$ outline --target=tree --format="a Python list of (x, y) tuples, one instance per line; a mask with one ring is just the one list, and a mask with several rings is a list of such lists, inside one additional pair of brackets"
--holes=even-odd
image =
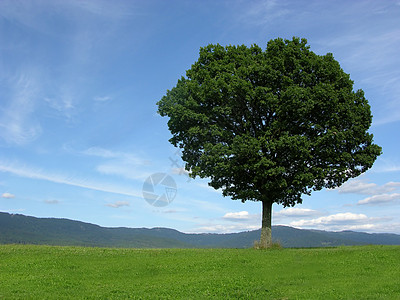
[(330, 53), (320, 56), (311, 51), (306, 39), (283, 40), (279, 38), (268, 42), (264, 51), (258, 46), (231, 46), (209, 45), (200, 49), (199, 58), (179, 81), (157, 104), (159, 115), (169, 117), (168, 126), (173, 138), (169, 140), (174, 146), (182, 148), (182, 158), (186, 163), (185, 167), (193, 178), (197, 176), (210, 179), (209, 185), (216, 189), (222, 189), (223, 195), (244, 202), (249, 200), (262, 202), (262, 218), (261, 245), (267, 247), (271, 245), (271, 219), (273, 202), (288, 207), (302, 202), (302, 194), (310, 195), (312, 191), (337, 187), (350, 178), (356, 177), (370, 168), (381, 153), (381, 147), (373, 143), (373, 135), (368, 132), (372, 119), (370, 108), (362, 90), (353, 91), (353, 82)]

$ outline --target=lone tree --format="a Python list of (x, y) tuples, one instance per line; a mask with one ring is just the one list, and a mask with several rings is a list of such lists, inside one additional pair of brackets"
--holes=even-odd
[(288, 207), (302, 202), (302, 194), (310, 195), (313, 190), (338, 187), (350, 178), (356, 177), (370, 168), (381, 153), (381, 147), (373, 143), (373, 135), (368, 132), (372, 119), (370, 108), (362, 90), (353, 91), (353, 82), (330, 53), (321, 56), (311, 52), (306, 39), (283, 40), (279, 38), (268, 42), (265, 52), (258, 46), (231, 46), (209, 45), (200, 49), (199, 58), (179, 81), (157, 104), (160, 116), (169, 116), (168, 127), (172, 134), (170, 141), (173, 145), (182, 148), (182, 158), (186, 163), (185, 167), (192, 177), (210, 178), (209, 185), (216, 189), (222, 188), (223, 195), (244, 202), (249, 200), (262, 202), (262, 216), (261, 247), (271, 246), (271, 219), (273, 202)]

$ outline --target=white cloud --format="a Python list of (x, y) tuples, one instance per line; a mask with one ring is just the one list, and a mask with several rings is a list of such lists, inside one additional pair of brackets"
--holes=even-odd
[(331, 215), (309, 220), (301, 220), (292, 222), (288, 225), (291, 226), (301, 228), (309, 228), (332, 231), (354, 230), (358, 231), (379, 232), (394, 232), (395, 230), (393, 226), (396, 224), (390, 222), (394, 219), (390, 217), (369, 217), (364, 214), (356, 214), (348, 212), (344, 213), (340, 213)]
[(388, 222), (379, 224), (374, 223), (370, 231), (369, 229), (368, 231), (384, 233), (393, 233), (400, 234), (400, 224), (399, 222), (395, 223), (391, 222)]
[[(93, 69), (103, 63), (110, 54), (109, 49), (115, 50), (116, 32), (121, 32), (121, 27), (127, 24), (123, 21), (137, 12), (135, 4), (123, 1), (110, 2), (105, 0), (93, 1), (80, 0), (64, 1), (43, 0), (39, 1), (24, 1), (4, 0), (0, 2), (0, 19), (8, 20), (12, 26), (9, 34), (1, 38), (0, 43), (5, 45), (16, 44), (18, 48), (9, 58), (18, 57), (16, 66), (14, 60), (4, 66), (10, 66), (9, 70), (20, 69), (28, 81), (17, 84), (18, 80), (11, 84), (7, 82), (6, 87), (11, 87), (14, 92), (13, 97), (27, 99), (26, 101), (14, 101), (17, 109), (7, 109), (8, 115), (2, 116), (0, 110), (0, 139), (4, 139), (7, 143), (18, 144), (27, 144), (42, 134), (40, 123), (33, 116), (35, 106), (42, 100), (58, 114), (70, 121), (74, 115), (84, 111), (84, 102), (88, 97), (85, 93), (88, 84), (87, 77), (93, 78)], [(12, 36), (14, 27), (28, 36), (33, 38), (26, 39)], [(7, 72), (7, 68), (3, 68), (0, 72), (0, 84), (2, 80), (1, 75), (7, 78), (11, 77)], [(109, 96), (96, 97), (97, 101), (111, 100)], [(28, 64), (32, 64), (34, 70), (39, 72), (30, 72)], [(60, 66), (54, 67), (53, 59), (56, 59)], [(50, 50), (49, 43), (53, 47), (58, 50)], [(0, 85), (1, 90), (3, 95), (5, 89)], [(33, 51), (26, 52), (30, 47)], [(47, 56), (43, 53), (53, 53)], [(0, 95), (0, 102), (4, 103)]]
[(54, 98), (47, 98), (49, 97), (44, 98), (45, 102), (49, 105), (49, 107), (55, 110), (64, 117), (68, 119), (71, 119), (76, 108), (74, 103), (76, 98), (77, 98), (71, 88), (67, 88), (63, 87), (65, 88), (60, 88), (57, 92), (58, 97)]
[(294, 207), (290, 207), (290, 208), (283, 209), (275, 213), (274, 212), (274, 217), (282, 217), (280, 216), (287, 217), (300, 217), (311, 216), (321, 214), (317, 211), (312, 209), (298, 208)]
[(396, 158), (379, 157), (377, 161), (375, 162), (374, 166), (371, 171), (371, 172), (376, 173), (384, 173), (399, 172), (400, 170), (400, 163), (398, 159)]
[(242, 21), (243, 23), (255, 25), (264, 25), (268, 23), (271, 23), (278, 18), (280, 18), (289, 14), (290, 14), (290, 11), (284, 8), (281, 1), (271, 0), (264, 1), (245, 2), (245, 6), (240, 7), (240, 15), (238, 15), (238, 20)]
[(362, 180), (352, 180), (345, 182), (343, 185), (336, 189), (339, 193), (352, 193), (369, 194), (373, 193), (377, 186), (377, 184), (373, 183), (368, 183)]
[(338, 193), (353, 193), (365, 195), (371, 195), (371, 196), (357, 202), (358, 205), (378, 204), (383, 203), (393, 203), (400, 199), (400, 193), (389, 193), (395, 191), (400, 188), (400, 182), (396, 182), (392, 181), (386, 183), (380, 186), (374, 183), (369, 183), (363, 180), (352, 180), (347, 182), (337, 189)]
[(3, 193), (1, 197), (3, 198), (10, 199), (15, 198), (15, 195), (7, 192), (5, 193)]
[(201, 226), (195, 229), (194, 232), (213, 233), (229, 233), (247, 231), (255, 230), (260, 229), (260, 226), (256, 225), (246, 224), (234, 224), (226, 225), (216, 224), (214, 225), (209, 225)]
[(375, 204), (379, 204), (383, 203), (394, 202), (398, 200), (400, 200), (400, 193), (394, 193), (390, 194), (383, 194), (371, 196), (357, 202), (358, 205)]
[(124, 18), (133, 15), (131, 8), (129, 6), (132, 4), (129, 2), (112, 2), (104, 0), (93, 1), (89, 0), (82, 0), (78, 1), (69, 1), (64, 4), (73, 8), (75, 7), (83, 11), (99, 17), (118, 19)]
[(368, 231), (377, 229), (379, 228), (376, 224), (370, 223), (366, 224), (362, 224), (350, 225), (346, 225), (341, 228), (338, 229), (341, 230), (349, 230), (360, 231), (364, 230)]
[(106, 102), (111, 100), (112, 98), (109, 96), (96, 96), (98, 97), (94, 97), (94, 100), (97, 102)]
[(208, 224), (201, 226), (197, 229), (197, 232), (216, 232), (225, 233), (245, 231), (254, 230), (259, 229), (261, 225), (261, 214), (251, 214), (247, 211), (242, 211), (238, 212), (230, 212), (226, 213), (222, 218), (225, 222), (226, 221), (230, 222), (226, 224), (211, 224), (213, 225)]
[(83, 154), (91, 156), (95, 156), (105, 158), (112, 158), (119, 157), (120, 155), (120, 154), (107, 149), (96, 147), (92, 147), (82, 151), (82, 155)]
[(114, 208), (120, 208), (118, 207), (128, 206), (130, 205), (129, 202), (125, 201), (115, 201), (117, 202), (113, 203), (106, 204), (106, 206)]
[(247, 220), (251, 218), (251, 215), (246, 211), (243, 211), (239, 212), (232, 212), (226, 213), (223, 217), (223, 219), (232, 220), (232, 221), (243, 220)]
[(381, 186), (376, 185), (378, 184), (373, 183), (369, 183), (363, 180), (352, 180), (345, 183), (340, 187), (336, 189), (339, 193), (354, 193), (358, 194), (371, 195), (384, 193), (391, 192), (395, 190), (400, 187), (400, 182), (389, 182)]
[(400, 182), (389, 182), (384, 185), (390, 188), (396, 188), (400, 187)]
[(327, 225), (335, 225), (352, 223), (356, 223), (368, 221), (371, 219), (366, 216), (367, 215), (361, 214), (356, 214), (348, 212), (346, 213), (340, 213), (332, 215), (321, 217), (315, 219), (294, 221), (290, 223), (291, 226), (300, 227), (304, 226)]

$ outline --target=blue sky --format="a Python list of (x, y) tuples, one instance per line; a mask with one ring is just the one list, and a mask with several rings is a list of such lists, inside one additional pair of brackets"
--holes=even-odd
[[(40, 217), (68, 218), (111, 227), (170, 227), (185, 232), (235, 232), (260, 228), (262, 205), (258, 202), (241, 202), (222, 197), (221, 193), (207, 186), (207, 180), (187, 178), (179, 152), (167, 141), (170, 137), (166, 119), (158, 116), (156, 103), (178, 80), (198, 57), (199, 48), (210, 43), (258, 45), (264, 49), (268, 40), (278, 37), (291, 39), (294, 35), (307, 39), (312, 51), (322, 55), (331, 52), (355, 83), (355, 89), (362, 88), (370, 102), (374, 119), (370, 131), (384, 152), (368, 172), (337, 189), (320, 191), (304, 197), (303, 204), (290, 208), (274, 205), (273, 224), (327, 230), (355, 230), (369, 232), (391, 232), (400, 234), (400, 138), (400, 5), (400, 1), (191, 1), (74, 1), (43, 0), (37, 1), (1, 0), (0, 8), (0, 211)], [(143, 185), (150, 175), (162, 173), (171, 177), (176, 184), (176, 195), (167, 206), (152, 206), (143, 198)], [(164, 194), (160, 184), (154, 189), (154, 195)]]

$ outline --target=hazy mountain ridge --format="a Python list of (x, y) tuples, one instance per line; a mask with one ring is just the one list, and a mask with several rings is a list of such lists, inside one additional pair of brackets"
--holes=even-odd
[[(22, 244), (70, 245), (77, 246), (108, 247), (162, 248), (247, 248), (252, 246), (255, 240), (259, 240), (260, 230), (225, 234), (186, 234), (173, 229), (163, 228), (109, 228), (83, 222), (65, 219), (49, 218), (38, 218), (16, 214), (0, 213), (0, 244), (9, 244), (13, 243)], [(346, 245), (364, 245), (369, 244), (400, 245), (400, 235), (392, 234), (373, 234), (349, 231), (333, 232), (314, 230), (303, 230), (285, 226), (272, 226), (273, 239), (280, 242), (285, 247), (320, 247)]]

